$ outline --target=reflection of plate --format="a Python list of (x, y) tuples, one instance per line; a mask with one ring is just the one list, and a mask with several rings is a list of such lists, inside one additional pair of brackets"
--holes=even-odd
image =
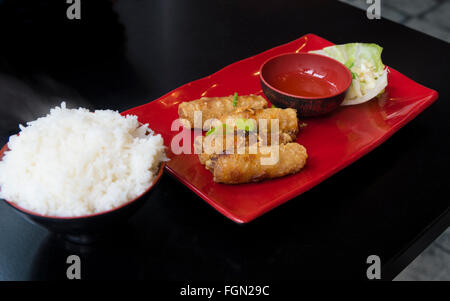
[[(357, 106), (342, 107), (328, 116), (300, 120), (307, 123), (307, 127), (300, 131), (297, 141), (307, 148), (309, 156), (306, 168), (299, 173), (281, 178), (254, 184), (228, 185), (214, 183), (211, 173), (200, 164), (196, 154), (176, 156), (168, 151), (171, 161), (165, 166), (170, 173), (223, 214), (236, 222), (247, 222), (311, 188), (350, 164), (382, 143), (400, 128), (411, 120), (437, 99), (437, 92), (420, 85), (389, 67), (389, 83), (385, 93), (379, 98)], [(164, 137), (165, 144), (169, 146), (173, 136), (178, 133), (171, 131), (172, 120), (178, 118), (177, 109), (180, 102), (196, 99), (202, 96), (227, 96), (237, 92), (241, 95), (250, 94), (262, 94), (258, 71), (262, 63), (273, 56), (291, 52), (305, 52), (322, 48), (333, 44), (317, 36), (310, 34), (299, 39), (228, 66), (212, 75), (185, 85), (150, 103), (129, 110), (123, 113), (136, 114), (143, 123), (149, 122), (151, 128)]]

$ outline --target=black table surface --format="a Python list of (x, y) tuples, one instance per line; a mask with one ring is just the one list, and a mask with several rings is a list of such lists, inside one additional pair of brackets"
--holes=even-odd
[(359, 41), (378, 43), (384, 47), (383, 61), (418, 82), (439, 91), (439, 100), (374, 151), (319, 185), (248, 224), (236, 224), (221, 215), (187, 188), (168, 175), (164, 175), (153, 195), (141, 210), (111, 237), (88, 246), (75, 245), (59, 239), (38, 226), (30, 224), (4, 203), (0, 202), (0, 280), (66, 279), (67, 255), (76, 254), (81, 258), (83, 279), (140, 279), (217, 280), (251, 279), (272, 280), (313, 278), (366, 279), (367, 256), (374, 254), (381, 257), (383, 279), (392, 279), (449, 225), (449, 143), (450, 131), (449, 44), (386, 20), (368, 20), (365, 12), (335, 1), (243, 1), (239, 0), (201, 1), (154, 0), (147, 1), (82, 1), (81, 20), (67, 20), (65, 1), (3, 1), (0, 5), (0, 143), (5, 144), (10, 135), (17, 133), (19, 124), (46, 114), (50, 108), (65, 100), (71, 107), (82, 106), (92, 109), (112, 109), (121, 111), (151, 101), (183, 84), (208, 75), (229, 64), (313, 32), (335, 43)]

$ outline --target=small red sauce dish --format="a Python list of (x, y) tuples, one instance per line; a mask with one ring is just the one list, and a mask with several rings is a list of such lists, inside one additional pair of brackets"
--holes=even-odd
[(283, 54), (272, 58), (263, 63), (260, 70), (260, 79), (263, 92), (271, 103), (278, 107), (285, 108), (289, 107), (297, 110), (297, 116), (304, 117), (316, 116), (326, 114), (336, 109), (342, 103), (349, 88), (352, 82), (352, 76), (350, 71), (346, 66), (331, 58), (322, 55), (305, 53), (292, 53), (288, 54)]

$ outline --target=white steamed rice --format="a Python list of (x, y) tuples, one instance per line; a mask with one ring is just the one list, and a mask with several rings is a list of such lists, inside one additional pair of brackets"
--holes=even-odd
[(109, 110), (99, 110), (92, 112), (82, 108), (76, 109), (67, 109), (64, 102), (60, 106), (53, 108), (47, 116), (28, 123), (26, 127), (20, 125), (20, 134), (10, 137), (8, 145), (9, 149), (0, 163), (0, 197), (15, 203), (21, 207), (40, 214), (54, 216), (77, 216), (96, 213), (112, 209), (133, 199), (145, 191), (152, 183), (161, 162), (166, 160), (162, 136), (154, 134), (148, 125), (141, 125), (135, 116), (130, 115), (123, 117), (117, 112)]

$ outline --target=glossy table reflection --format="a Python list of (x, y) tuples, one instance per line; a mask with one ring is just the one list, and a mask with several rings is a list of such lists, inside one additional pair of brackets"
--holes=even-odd
[(334, 1), (279, 1), (272, 3), (257, 1), (114, 1), (106, 1), (84, 2), (81, 21), (70, 21), (65, 18), (66, 3), (56, 4), (52, 1), (34, 1), (22, 6), (15, 1), (3, 1), (0, 5), (0, 33), (4, 40), (0, 49), (0, 141), (3, 146), (8, 136), (17, 132), (17, 124), (40, 116), (64, 99), (69, 105), (124, 110), (150, 101), (185, 83), (212, 73), (226, 65), (312, 32), (336, 43), (355, 41), (376, 42), (384, 47), (383, 62), (418, 82), (438, 91), (441, 99), (376, 150), (306, 193), (246, 225), (239, 225), (227, 220), (180, 183), (165, 175), (149, 201), (118, 233), (92, 246), (78, 246), (60, 240), (37, 226), (29, 224), (4, 204), (0, 202), (0, 279), (65, 279), (67, 255), (80, 254), (85, 279), (117, 278), (134, 279), (198, 279), (203, 280), (240, 279), (366, 278), (366, 257), (374, 253), (382, 257), (383, 279), (391, 279), (400, 271), (449, 225), (449, 201), (447, 191), (449, 160), (448, 153), (450, 130), (448, 120), (450, 91), (446, 82), (449, 76), (448, 44), (384, 20), (368, 20), (364, 12)]

